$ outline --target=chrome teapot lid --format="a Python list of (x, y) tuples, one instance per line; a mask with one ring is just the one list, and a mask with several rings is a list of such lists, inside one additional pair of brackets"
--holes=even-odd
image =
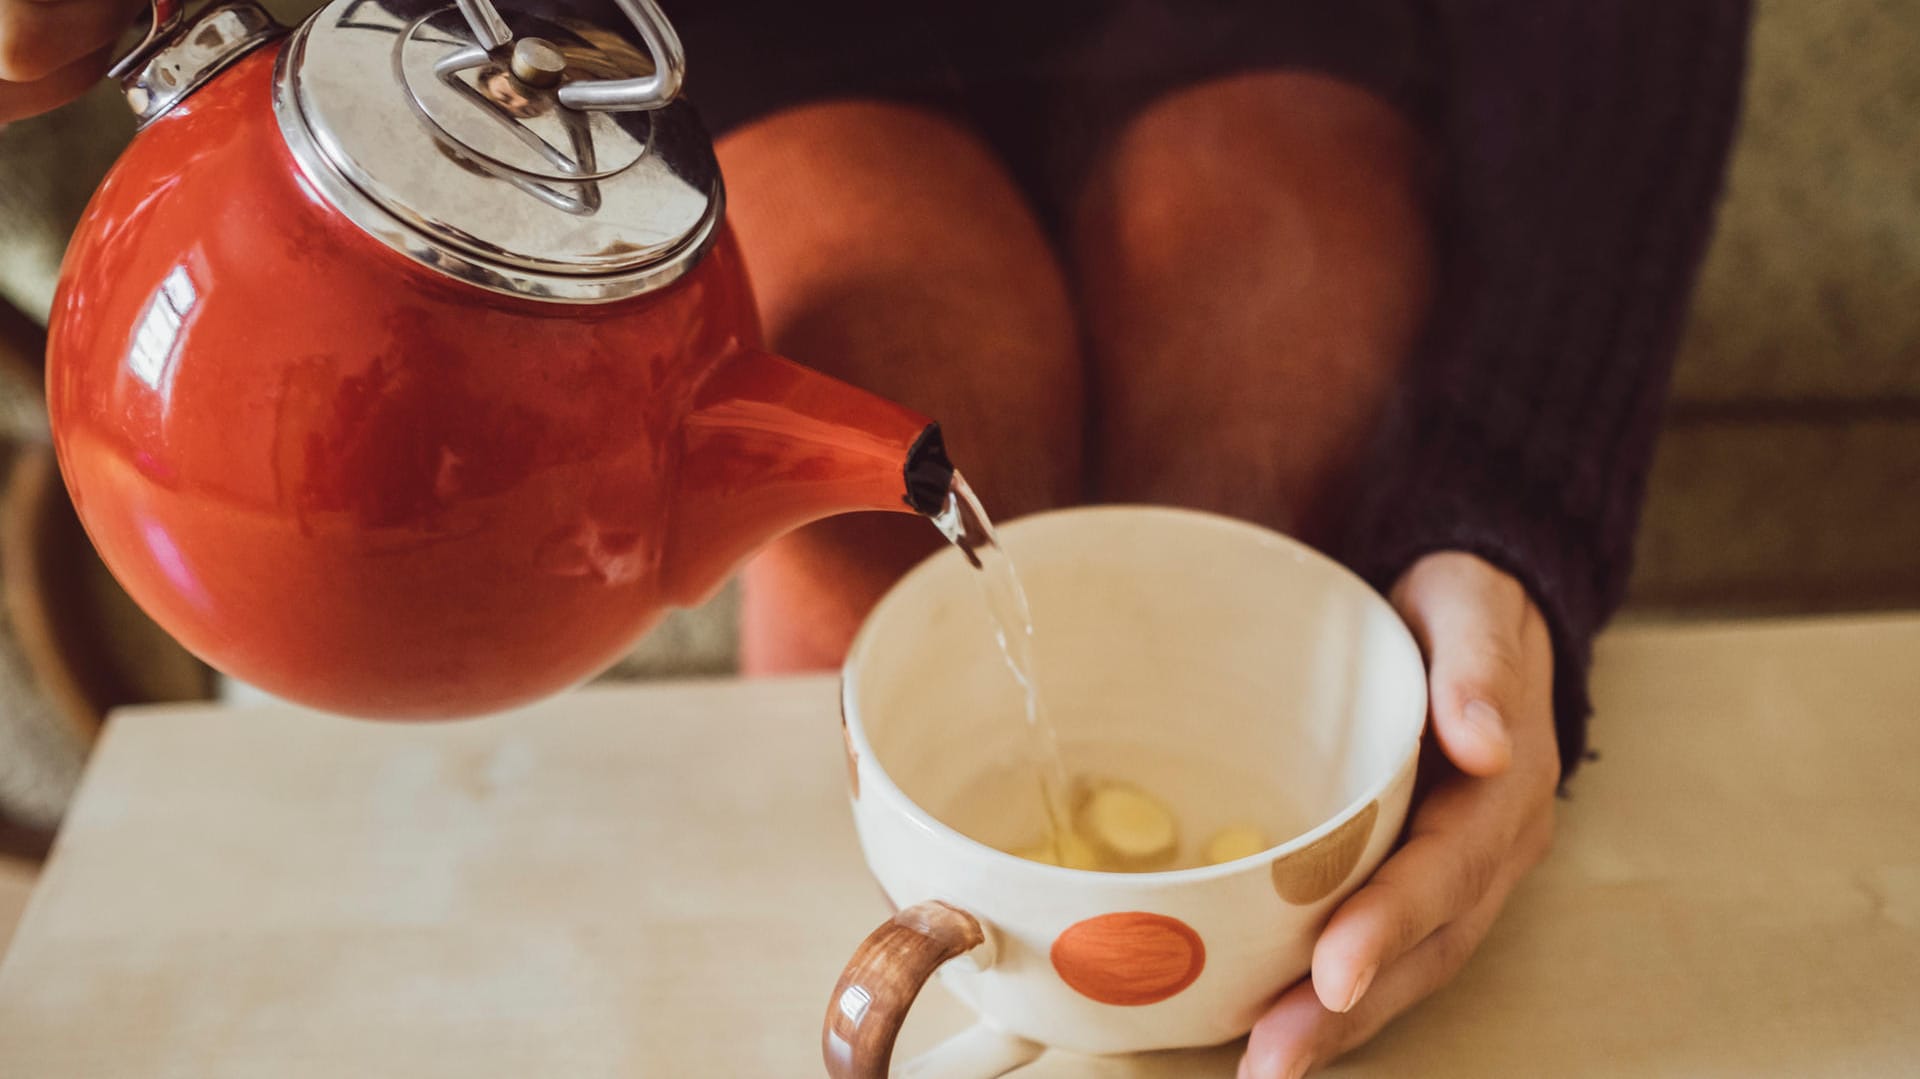
[(640, 40), (560, 14), (494, 8), (484, 0), (333, 0), (297, 30), (277, 60), (273, 102), (279, 125), (301, 170), (327, 201), (382, 242), (425, 266), (500, 293), (553, 301), (603, 302), (647, 291), (675, 280), (697, 261), (717, 230), (724, 194), (710, 139), (690, 106), (675, 99), (684, 67), (679, 41), (651, 0), (619, 0)]

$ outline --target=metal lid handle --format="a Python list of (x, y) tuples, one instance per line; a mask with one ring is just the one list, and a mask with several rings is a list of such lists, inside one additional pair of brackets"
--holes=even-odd
[[(639, 34), (653, 61), (654, 72), (644, 77), (613, 80), (579, 81), (563, 85), (557, 93), (561, 104), (574, 109), (613, 112), (654, 110), (666, 106), (677, 96), (685, 75), (685, 57), (680, 39), (654, 0), (615, 0)], [(478, 42), (490, 52), (512, 43), (512, 33), (490, 0), (456, 0), (459, 8)]]
[(108, 73), (109, 77), (118, 80), (123, 78), (143, 63), (159, 46), (164, 38), (183, 21), (184, 13), (183, 0), (150, 0), (150, 18), (147, 31), (144, 37), (135, 47), (115, 61)]
[(512, 41), (512, 33), (489, 0), (456, 0), (457, 5), (479, 44), (488, 51), (499, 49)]
[(224, 0), (196, 5), (196, 12), (190, 19), (185, 11), (191, 0), (149, 0), (149, 16), (142, 40), (113, 63), (108, 75), (119, 82), (140, 128), (157, 119), (241, 57), (285, 32), (254, 0)]

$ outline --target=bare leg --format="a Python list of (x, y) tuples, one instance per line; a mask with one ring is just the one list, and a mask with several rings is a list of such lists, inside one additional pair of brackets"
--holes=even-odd
[(1270, 72), (1234, 76), (1175, 93), (1143, 112), (1098, 162), (1075, 214), (1073, 248), (1090, 344), (1096, 408), (1096, 486), (1107, 499), (1184, 504), (1239, 516), (1318, 539), (1338, 509), (1337, 497), (1427, 313), (1432, 249), (1418, 192), (1418, 138), (1390, 107), (1359, 89), (1318, 75)]
[[(1010, 517), (1074, 500), (1082, 484), (1082, 378), (1075, 321), (1056, 258), (1004, 169), (980, 141), (932, 113), (884, 103), (848, 102), (801, 107), (748, 126), (722, 141), (719, 152), (730, 190), (730, 213), (748, 257), (771, 348), (941, 420), (953, 459), (997, 517)], [(927, 522), (897, 515), (871, 514), (837, 518), (796, 532), (772, 545), (747, 569), (742, 614), (742, 668), (756, 674), (812, 669), (839, 663), (860, 620), (892, 581), (939, 543)]]

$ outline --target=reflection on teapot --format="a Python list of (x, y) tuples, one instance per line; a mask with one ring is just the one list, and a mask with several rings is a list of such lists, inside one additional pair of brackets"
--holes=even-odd
[(117, 68), (144, 127), (95, 196), (71, 245), (50, 331), (49, 395), (62, 469), (84, 523), (107, 564), (154, 618), (209, 663), (273, 693), (332, 711), (389, 718), (467, 715), (508, 707), (567, 687), (607, 666), (670, 607), (700, 602), (758, 545), (801, 523), (849, 510), (937, 511), (951, 475), (935, 425), (902, 408), (763, 351), (748, 275), (722, 217), (723, 190), (709, 139), (678, 91), (679, 43), (649, 2), (633, 6), (646, 53), (580, 23), (508, 10), (521, 42), (489, 41), (501, 19), (482, 9), (470, 20), (432, 0), (336, 0), (287, 37), (249, 3), (209, 7), (192, 20), (159, 3), (150, 39)]

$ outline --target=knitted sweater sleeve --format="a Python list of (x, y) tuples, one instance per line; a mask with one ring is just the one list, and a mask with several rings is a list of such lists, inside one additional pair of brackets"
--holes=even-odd
[(1739, 108), (1750, 11), (1747, 0), (1438, 0), (1433, 26), (1441, 52), (1439, 130), (1445, 179), (1440, 208), (1441, 282), (1433, 317), (1362, 492), (1345, 552), (1359, 571), (1384, 589), (1420, 555), (1449, 548), (1479, 555), (1521, 580), (1545, 615), (1554, 640), (1556, 720), (1565, 775), (1585, 755), (1590, 640), (1623, 598), (1639, 509), (1682, 318), (1709, 229)]

